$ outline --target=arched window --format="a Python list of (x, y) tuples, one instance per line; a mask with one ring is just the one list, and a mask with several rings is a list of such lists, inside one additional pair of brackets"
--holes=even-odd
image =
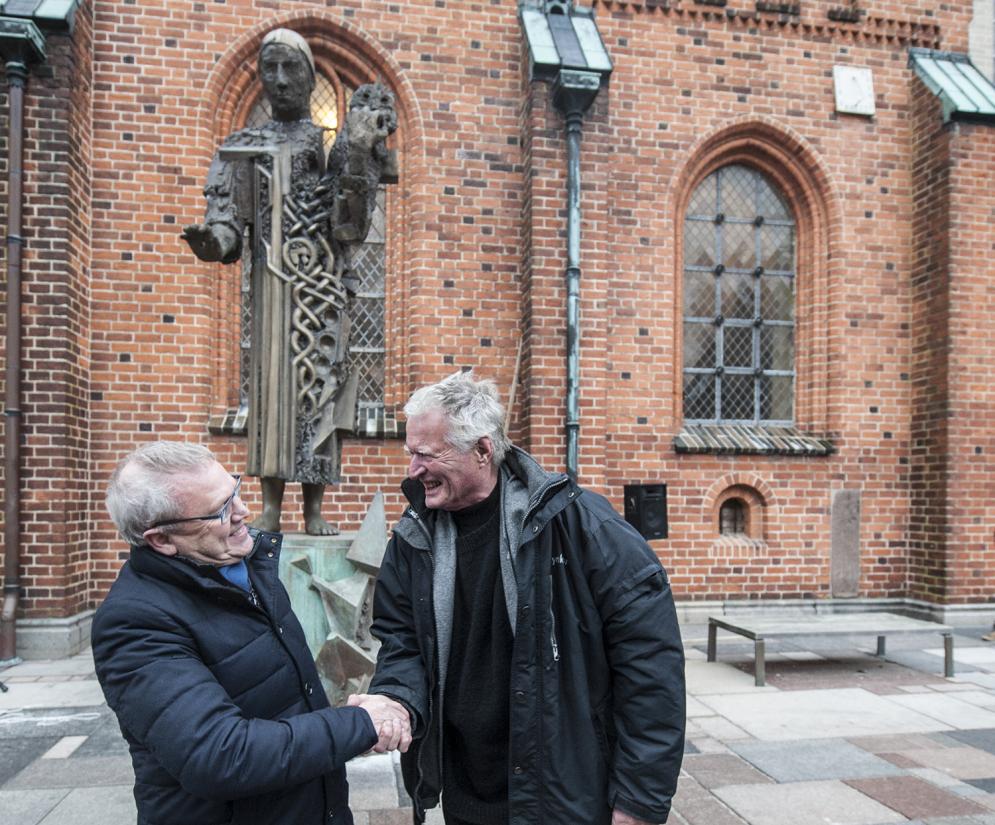
[(729, 498), (721, 505), (719, 513), (719, 534), (726, 536), (743, 536), (748, 534), (748, 509), (746, 503), (740, 498)]
[[(386, 212), (386, 189), (382, 184), (378, 189), (370, 231), (364, 243), (353, 256), (354, 271), (359, 280), (358, 290), (352, 305), (350, 340), (350, 368), (359, 375), (357, 402), (357, 432), (366, 432), (368, 420), (376, 421), (382, 414), (384, 406), (385, 368), (385, 302), (387, 217)], [(319, 63), (311, 99), (311, 115), (314, 122), (325, 127), (325, 149), (330, 151), (354, 89), (350, 88), (323, 63)], [(241, 407), (247, 406), (251, 336), (251, 270), (243, 265), (241, 285), (240, 346), (240, 375), (239, 394)], [(245, 125), (249, 127), (265, 124), (270, 118), (270, 105), (256, 87), (257, 99), (247, 115)]]
[(733, 163), (709, 174), (696, 188), (690, 200), (684, 222), (683, 387), (683, 411), (685, 420), (692, 423), (736, 423), (790, 425), (794, 420), (796, 224), (785, 199), (764, 175), (748, 166)]

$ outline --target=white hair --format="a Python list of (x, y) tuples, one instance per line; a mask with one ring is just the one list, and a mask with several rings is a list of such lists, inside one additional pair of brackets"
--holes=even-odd
[[(112, 520), (124, 540), (133, 545), (142, 545), (144, 532), (156, 522), (178, 517), (180, 513), (179, 494), (182, 488), (174, 483), (176, 476), (210, 466), (217, 460), (209, 449), (199, 444), (171, 441), (159, 441), (144, 444), (123, 458), (116, 467), (109, 482), (106, 495), (106, 505)], [(169, 532), (169, 526), (164, 526), (162, 532)]]
[(500, 465), (511, 445), (504, 431), (505, 410), (499, 400), (497, 388), (494, 382), (486, 379), (476, 380), (471, 372), (457, 372), (439, 382), (419, 389), (414, 392), (404, 407), (404, 412), (408, 419), (437, 409), (443, 414), (447, 422), (446, 442), (461, 452), (469, 452), (481, 437), (489, 437), (493, 446), (495, 467)]

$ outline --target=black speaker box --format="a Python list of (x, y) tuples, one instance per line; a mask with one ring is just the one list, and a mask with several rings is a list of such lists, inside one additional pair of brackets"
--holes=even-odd
[(624, 486), (624, 519), (637, 529), (644, 538), (650, 540), (668, 537), (668, 526), (666, 492), (666, 484), (633, 484)]

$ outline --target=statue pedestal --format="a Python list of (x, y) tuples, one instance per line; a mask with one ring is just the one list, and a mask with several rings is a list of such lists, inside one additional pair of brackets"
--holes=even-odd
[(370, 634), (372, 603), (375, 579), (386, 543), (386, 526), (383, 509), (382, 497), (377, 494), (359, 531), (331, 536), (315, 536), (299, 533), (284, 534), (278, 575), (288, 591), (293, 609), (301, 624), (310, 650), (315, 660), (326, 692), (333, 705), (343, 704), (350, 693), (365, 692), (373, 675), (379, 643)]

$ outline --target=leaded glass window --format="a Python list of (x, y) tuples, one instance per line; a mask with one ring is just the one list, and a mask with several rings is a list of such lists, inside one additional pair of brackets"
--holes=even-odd
[[(365, 420), (381, 418), (384, 405), (385, 360), (385, 334), (384, 329), (386, 258), (386, 189), (382, 184), (377, 191), (376, 206), (368, 236), (353, 258), (353, 266), (360, 283), (353, 303), (350, 348), (350, 366), (358, 375), (358, 427), (362, 432)], [(325, 147), (328, 151), (333, 144), (349, 98), (354, 90), (344, 87), (344, 100), (338, 100), (335, 85), (319, 72), (311, 99), (311, 115), (314, 122), (326, 127)], [(244, 268), (242, 278), (240, 343), (241, 349), (240, 397), (243, 406), (247, 405), (251, 340), (251, 269)], [(270, 106), (264, 96), (260, 96), (247, 117), (246, 126), (259, 126), (270, 120)]]
[(742, 165), (730, 165), (712, 173), (697, 187), (690, 200), (684, 227), (684, 325), (683, 378), (684, 418), (690, 422), (791, 424), (794, 416), (795, 246), (795, 223), (784, 198), (760, 172)]

